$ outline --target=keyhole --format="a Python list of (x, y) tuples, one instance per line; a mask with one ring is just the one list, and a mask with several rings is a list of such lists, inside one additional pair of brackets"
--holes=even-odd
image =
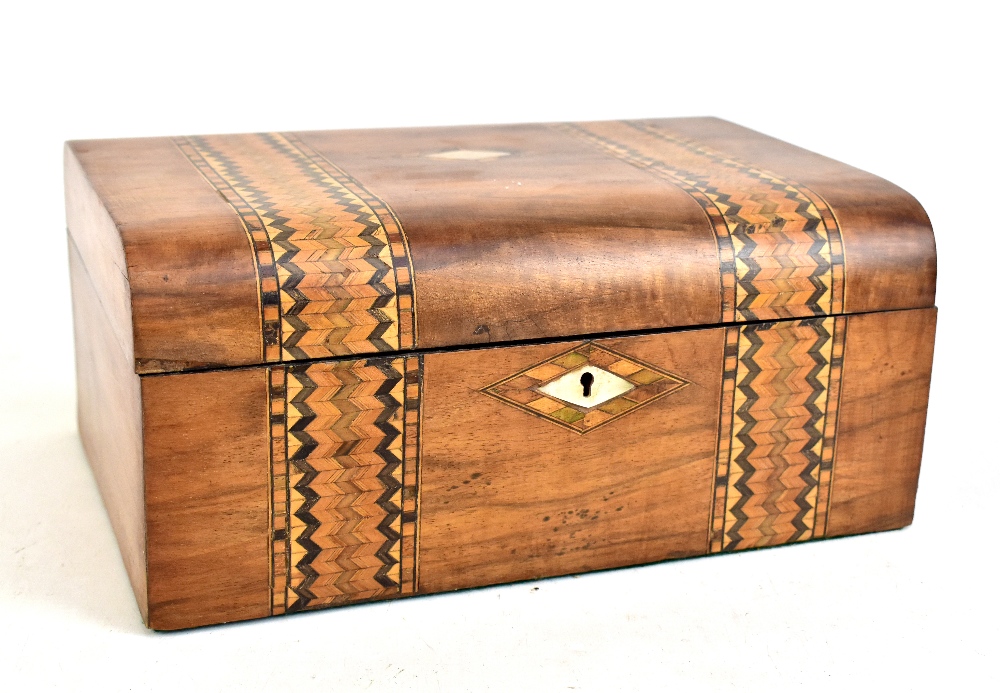
[(581, 375), (580, 382), (583, 387), (583, 397), (590, 397), (592, 385), (594, 381), (594, 376), (589, 372), (585, 372)]

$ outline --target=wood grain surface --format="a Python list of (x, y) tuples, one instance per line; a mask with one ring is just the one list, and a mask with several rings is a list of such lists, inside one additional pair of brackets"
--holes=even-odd
[(132, 361), (121, 348), (117, 327), (109, 323), (107, 307), (101, 304), (98, 291), (73, 240), (69, 238), (69, 263), (73, 305), (78, 407), (78, 423), (81, 439), (109, 515), (142, 617), (148, 623), (145, 505), (140, 377), (134, 373)]
[(937, 315), (936, 308), (852, 316), (847, 340), (843, 392), (838, 437), (837, 460), (828, 534), (832, 536), (901, 527), (912, 523), (923, 443)]
[[(782, 321), (570, 342), (433, 352), (413, 356), (380, 356), (180, 374), (142, 376), (147, 537), (149, 545), (149, 624), (170, 629), (368, 601), (798, 542), (828, 536), (897, 528), (911, 522), (926, 406), (934, 309)], [(565, 425), (581, 411), (568, 405), (554, 411), (538, 388), (596, 349), (601, 352), (583, 367), (673, 383), (661, 397), (636, 385), (599, 406), (619, 414), (590, 429)], [(531, 396), (510, 390), (506, 400), (488, 391), (497, 382), (518, 382)]]
[(724, 121), (688, 119), (236, 135), (71, 142), (66, 147), (66, 192), (76, 333), (81, 436), (109, 512), (143, 617), (152, 628), (168, 630), (348, 604), (902, 527), (912, 521), (929, 385), (934, 326), (935, 248), (928, 218), (913, 197), (880, 178)]
[(142, 401), (149, 606), (148, 624), (154, 629), (169, 630), (269, 615), (270, 542), (267, 395), (264, 368), (255, 368), (142, 378)]
[(427, 355), (425, 359), (425, 389), (421, 486), (420, 591), (429, 592), (643, 563), (705, 552), (713, 465), (717, 441), (723, 341), (721, 328), (628, 338), (601, 340), (597, 343), (685, 377), (692, 384), (584, 435), (483, 395), (477, 388), (566, 350), (565, 343)]
[[(68, 233), (70, 244), (76, 254), (75, 261), (71, 253), (70, 264), (72, 273), (84, 268), (94, 291), (94, 297), (104, 314), (103, 320), (108, 323), (107, 338), (114, 340), (130, 363), (134, 362), (135, 353), (132, 318), (132, 296), (127, 269), (127, 261), (118, 226), (110, 216), (101, 198), (92, 186), (68, 144), (64, 152), (65, 198), (68, 225), (77, 231)], [(77, 259), (79, 267), (72, 265)]]
[[(106, 271), (127, 278), (132, 318), (126, 341), (133, 345), (136, 372), (157, 372), (212, 366), (262, 362), (259, 298), (252, 252), (239, 219), (169, 139), (133, 139), (70, 143), (67, 149), (67, 208), (69, 232), (83, 249), (94, 244), (99, 231), (100, 245), (87, 258), (89, 268), (91, 256), (114, 265)], [(112, 238), (107, 221), (118, 231)], [(77, 210), (89, 211), (89, 218)]]
[(67, 147), (67, 187), (70, 232), (83, 236), (99, 225), (100, 252), (88, 238), (79, 243), (85, 255), (109, 266), (100, 275), (118, 272), (115, 305), (126, 306), (120, 277), (127, 277), (132, 313), (117, 320), (125, 344), (132, 325), (136, 370), (147, 373), (370, 353), (831, 314), (933, 306), (935, 255), (930, 223), (914, 198), (880, 178), (724, 121), (701, 118), (590, 123), (345, 131), (74, 142)]
[(671, 130), (742, 159), (786, 175), (817, 192), (835, 212), (844, 240), (849, 281), (844, 311), (856, 313), (896, 309), (929, 307), (934, 304), (936, 281), (936, 250), (930, 222), (921, 205), (908, 193), (888, 181), (820, 155), (717, 118), (679, 118), (670, 120)]

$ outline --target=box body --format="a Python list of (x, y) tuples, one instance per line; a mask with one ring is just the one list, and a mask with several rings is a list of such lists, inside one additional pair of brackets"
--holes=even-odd
[(680, 120), (335, 133), (310, 133), (72, 143), (67, 149), (67, 185), (82, 437), (109, 509), (144, 618), (153, 628), (172, 629), (390, 598), (902, 527), (912, 520), (928, 392), (935, 317), (933, 237), (919, 204), (881, 179), (721, 121)]

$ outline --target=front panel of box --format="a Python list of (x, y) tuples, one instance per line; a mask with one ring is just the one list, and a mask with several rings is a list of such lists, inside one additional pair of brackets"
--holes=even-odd
[[(669, 558), (763, 547), (908, 524), (912, 511), (930, 364), (930, 340), (935, 312), (931, 309), (859, 316), (814, 318), (591, 340), (317, 362), (143, 378), (150, 613), (153, 627), (171, 628), (657, 561)], [(195, 420), (214, 422), (202, 441), (190, 439)]]

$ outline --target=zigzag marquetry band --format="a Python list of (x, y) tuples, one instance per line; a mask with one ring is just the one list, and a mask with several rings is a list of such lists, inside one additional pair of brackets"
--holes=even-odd
[(235, 211), (245, 229), (252, 249), (259, 286), (263, 361), (268, 362), (309, 359), (412, 348), (417, 344), (412, 270), (407, 241), (400, 222), (388, 206), (340, 168), (321, 156), (292, 134), (267, 133), (252, 135), (176, 138), (175, 144)]
[[(657, 126), (636, 122), (608, 124), (557, 124), (555, 128), (583, 139), (610, 155), (675, 185), (687, 192), (703, 208), (715, 232), (720, 264), (722, 293), (721, 322), (738, 322), (806, 317), (842, 313), (844, 297), (844, 255), (839, 226), (826, 201), (800, 184), (709, 149), (703, 145), (671, 134)], [(623, 137), (619, 140), (598, 129), (610, 127)]]
[(423, 356), (408, 356), (269, 368), (272, 445), (272, 615), (415, 593), (418, 579), (417, 563), (420, 427)]
[(835, 443), (846, 334), (845, 316), (727, 327), (719, 439), (708, 550), (713, 553), (771, 546), (825, 536), (834, 468)]

